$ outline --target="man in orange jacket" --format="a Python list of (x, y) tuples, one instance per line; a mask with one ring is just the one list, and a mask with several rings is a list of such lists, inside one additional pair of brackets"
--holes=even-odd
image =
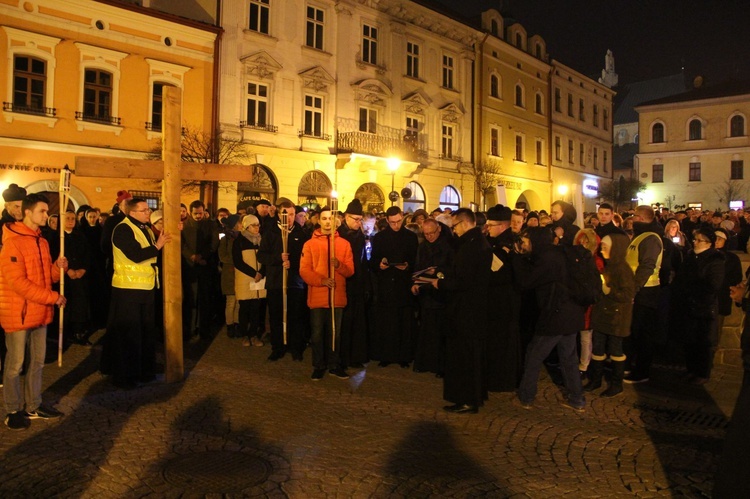
[[(40, 227), (46, 224), (48, 216), (48, 201), (43, 195), (32, 194), (25, 197), (22, 202), (23, 220), (5, 225), (3, 232), (3, 246), (0, 252), (0, 323), (5, 330), (5, 340), (7, 347), (4, 376), (4, 401), (7, 414), (5, 425), (12, 430), (23, 430), (29, 427), (31, 419), (50, 419), (59, 417), (63, 414), (53, 408), (42, 405), (42, 374), (46, 350), (47, 325), (53, 320), (54, 306), (63, 306), (66, 302), (65, 297), (51, 289), (52, 283), (59, 281), (61, 269), (67, 270), (67, 261), (62, 255), (53, 265), (51, 258), (48, 242), (42, 237)], [(19, 380), (27, 344), (30, 360), (25, 379), (24, 391)]]
[[(346, 288), (346, 278), (352, 276), (354, 272), (353, 256), (350, 243), (342, 237), (334, 237), (334, 257), (330, 256), (331, 234), (336, 230), (334, 217), (330, 208), (323, 208), (320, 214), (320, 228), (314, 231), (311, 239), (304, 244), (300, 264), (300, 275), (308, 285), (308, 306), (311, 310), (311, 341), (314, 370), (311, 377), (315, 381), (322, 379), (327, 368), (329, 373), (341, 379), (348, 379), (348, 373), (340, 366), (339, 357), (341, 322), (343, 310), (347, 303)], [(334, 339), (331, 327), (331, 301), (333, 301), (336, 334)]]

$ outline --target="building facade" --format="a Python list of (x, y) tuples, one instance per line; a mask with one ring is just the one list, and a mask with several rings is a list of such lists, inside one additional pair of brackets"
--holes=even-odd
[[(161, 145), (161, 93), (165, 86), (179, 87), (183, 90), (182, 122), (198, 130), (211, 130), (213, 109), (214, 53), (218, 30), (168, 16), (155, 16), (136, 6), (127, 8), (86, 0), (50, 0), (12, 1), (0, 3), (0, 50), (6, 54), (6, 63), (0, 65), (0, 94), (4, 97), (0, 127), (0, 189), (17, 182), (31, 192), (47, 192), (56, 207), (60, 170), (67, 164), (74, 170), (76, 156), (93, 156), (143, 159)], [(72, 176), (71, 201), (74, 208), (86, 203), (107, 210), (112, 207), (118, 190), (125, 188), (147, 197), (153, 206), (158, 206), (161, 193), (160, 183), (146, 180), (86, 178)]]
[(491, 9), (482, 14), (482, 27), (485, 34), (479, 43), (475, 84), (477, 104), (475, 108), (477, 126), (474, 163), (480, 171), (489, 171), (494, 185), (487, 189), (487, 205), (498, 203), (532, 209), (548, 208), (551, 198), (549, 148), (549, 67), (545, 41), (539, 36), (528, 37), (524, 27), (514, 21), (509, 27), (498, 11)]
[(591, 79), (554, 59), (551, 64), (551, 140), (551, 176), (553, 197), (572, 202), (579, 212), (595, 212), (600, 182), (612, 180), (612, 103), (615, 92), (605, 85)]
[(744, 174), (745, 161), (750, 160), (750, 143), (747, 120), (750, 115), (750, 82), (732, 82), (725, 84), (697, 88), (678, 95), (648, 102), (636, 107), (639, 115), (639, 150), (635, 163), (640, 179), (647, 183), (647, 190), (641, 194), (642, 202), (650, 204), (660, 203), (675, 206), (692, 206), (704, 209), (728, 209), (732, 202), (734, 207), (745, 206), (748, 196)]

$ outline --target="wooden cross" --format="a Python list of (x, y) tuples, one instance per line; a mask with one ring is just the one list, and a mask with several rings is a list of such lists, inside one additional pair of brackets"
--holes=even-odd
[(252, 169), (245, 165), (235, 165), (181, 162), (181, 135), (182, 131), (180, 115), (181, 89), (165, 85), (163, 99), (164, 118), (163, 127), (163, 146), (162, 161), (125, 159), (104, 157), (75, 157), (75, 175), (89, 177), (124, 178), (162, 180), (162, 198), (165, 230), (173, 234), (173, 240), (163, 248), (163, 279), (162, 286), (164, 309), (165, 355), (165, 377), (167, 382), (182, 381), (184, 377), (182, 317), (181, 248), (181, 234), (177, 228), (180, 221), (180, 195), (183, 179), (206, 181), (252, 181)]

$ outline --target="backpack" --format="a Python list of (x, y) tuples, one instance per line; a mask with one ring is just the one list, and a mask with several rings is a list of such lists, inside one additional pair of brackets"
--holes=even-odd
[(582, 306), (589, 306), (599, 302), (603, 295), (601, 277), (596, 265), (593, 255), (585, 247), (578, 245), (566, 245), (562, 247), (565, 256), (567, 276), (567, 289), (571, 300), (575, 303)]

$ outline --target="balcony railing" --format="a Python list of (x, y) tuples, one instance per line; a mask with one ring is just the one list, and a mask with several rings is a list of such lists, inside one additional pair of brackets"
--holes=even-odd
[(76, 120), (119, 126), (121, 123), (121, 118), (107, 115), (102, 116), (98, 115), (92, 115), (77, 111), (75, 114)]
[(161, 123), (146, 122), (145, 125), (145, 129), (149, 131), (156, 132), (160, 132), (162, 131), (162, 127)]
[(305, 137), (306, 138), (313, 138), (322, 140), (326, 141), (330, 141), (331, 140), (331, 136), (329, 134), (325, 134), (321, 133), (320, 134), (316, 134), (313, 132), (306, 131), (302, 130), (298, 130), (298, 137), (301, 138)]
[(446, 154), (442, 153), (438, 155), (439, 160), (440, 159), (451, 160), (451, 161), (462, 162), (462, 156), (459, 156), (451, 154)]
[(278, 127), (269, 124), (261, 123), (257, 123), (244, 121), (240, 121), (240, 128), (246, 128), (256, 130), (265, 131), (274, 133), (278, 132)]
[(425, 134), (416, 134), (408, 133), (404, 130), (378, 125), (373, 133), (359, 131), (360, 124), (358, 120), (338, 118), (337, 123), (336, 146), (337, 153), (357, 153), (383, 157), (395, 157), (408, 161), (421, 162), (427, 158), (427, 138)]
[(5, 111), (26, 114), (39, 115), (37, 116), (56, 117), (56, 108), (38, 107), (34, 107), (18, 105), (8, 102), (3, 102), (3, 110)]

